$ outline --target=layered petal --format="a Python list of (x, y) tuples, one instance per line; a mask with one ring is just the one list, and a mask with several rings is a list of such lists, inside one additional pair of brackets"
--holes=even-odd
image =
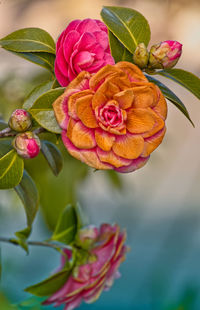
[(116, 140), (112, 148), (115, 154), (121, 157), (128, 159), (135, 159), (138, 157), (139, 157), (143, 150), (144, 146), (144, 139), (139, 135), (132, 135), (128, 134), (124, 136), (118, 136), (117, 135)]

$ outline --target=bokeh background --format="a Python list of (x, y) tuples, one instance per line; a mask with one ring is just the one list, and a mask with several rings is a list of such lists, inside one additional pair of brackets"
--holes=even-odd
[[(163, 78), (162, 80), (182, 99), (189, 111), (196, 128), (193, 128), (184, 116), (170, 103), (167, 124), (167, 133), (163, 143), (152, 155), (150, 161), (142, 170), (126, 175), (119, 175), (102, 172), (96, 172), (70, 157), (64, 149), (65, 167), (58, 179), (52, 175), (42, 157), (26, 162), (27, 168), (37, 183), (40, 191), (41, 199), (41, 210), (36, 220), (31, 238), (41, 240), (49, 236), (60, 210), (69, 202), (79, 201), (89, 216), (92, 223), (97, 224), (104, 222), (116, 222), (127, 229), (128, 240), (131, 250), (120, 269), (122, 277), (116, 281), (110, 292), (105, 292), (95, 304), (89, 305), (83, 304), (79, 309), (98, 310), (102, 309), (129, 310), (200, 310), (200, 304), (200, 152), (200, 123), (200, 105), (197, 99), (182, 88)], [(15, 30), (25, 27), (41, 27), (50, 33), (55, 39), (72, 19), (100, 18), (99, 14), (103, 5), (126, 6), (140, 11), (149, 21), (152, 32), (152, 44), (168, 39), (177, 40), (183, 44), (183, 55), (177, 67), (189, 70), (200, 77), (200, 4), (198, 0), (94, 0), (0, 0), (0, 38)], [(59, 255), (52, 249), (32, 247), (28, 257), (20, 248), (2, 244), (1, 251), (3, 266), (0, 288), (0, 310), (13, 310), (12, 304), (18, 304), (30, 296), (23, 292), (24, 288), (47, 277), (59, 265)], [(21, 106), (26, 95), (38, 84), (49, 77), (45, 70), (0, 49), (0, 114), (6, 121), (13, 109)], [(14, 191), (0, 191), (0, 236), (13, 236), (14, 232), (25, 226), (25, 218), (22, 205)], [(29, 309), (35, 310), (42, 309), (36, 302)], [(15, 309), (21, 309), (18, 305)]]

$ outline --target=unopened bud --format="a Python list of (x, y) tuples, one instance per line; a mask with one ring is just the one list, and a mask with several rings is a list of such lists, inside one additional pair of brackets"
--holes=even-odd
[(19, 132), (23, 132), (29, 129), (30, 129), (31, 125), (32, 125), (31, 118), (30, 114), (25, 110), (23, 109), (16, 109), (12, 114), (9, 120), (9, 127), (13, 130)]
[(153, 69), (168, 69), (174, 67), (178, 61), (181, 55), (182, 51), (182, 46), (179, 42), (175, 41), (168, 40), (152, 46), (150, 51), (149, 62), (149, 67)]
[(19, 155), (24, 158), (33, 158), (37, 156), (39, 154), (41, 146), (40, 140), (38, 136), (32, 132), (30, 131), (16, 135), (15, 139), (13, 141), (13, 146), (16, 150)]
[(133, 55), (133, 60), (136, 65), (142, 69), (146, 67), (148, 63), (149, 57), (149, 53), (144, 43), (140, 43), (137, 47)]

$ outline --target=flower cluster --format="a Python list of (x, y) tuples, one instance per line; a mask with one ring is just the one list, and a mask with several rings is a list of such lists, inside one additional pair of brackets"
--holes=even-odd
[[(121, 232), (118, 225), (102, 224), (99, 229), (96, 227), (89, 227), (79, 231), (79, 244), (90, 244), (89, 254), (94, 257), (93, 262), (87, 262), (84, 264), (75, 266), (73, 271), (65, 284), (55, 293), (44, 302), (45, 305), (54, 304), (58, 306), (65, 304), (65, 310), (72, 310), (79, 306), (82, 302), (91, 303), (97, 300), (103, 290), (108, 290), (112, 285), (114, 280), (120, 276), (118, 269), (121, 263), (125, 258), (125, 254), (127, 251), (127, 247), (124, 243), (126, 238), (125, 232)], [(64, 268), (67, 256), (69, 260), (72, 254), (70, 250), (65, 250), (61, 262), (60, 271)]]

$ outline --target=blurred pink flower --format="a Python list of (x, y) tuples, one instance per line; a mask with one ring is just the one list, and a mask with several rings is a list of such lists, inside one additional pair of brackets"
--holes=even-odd
[(108, 38), (108, 32), (107, 28), (104, 23), (99, 20), (89, 19), (83, 20), (75, 20), (71, 22), (68, 26), (61, 34), (57, 42), (56, 49), (55, 74), (59, 83), (63, 86), (67, 86), (80, 72), (84, 70), (93, 73), (97, 72), (101, 68), (107, 64), (114, 64), (114, 60), (112, 56), (111, 56)]
[[(85, 242), (88, 240), (93, 243), (89, 254), (94, 257), (93, 261), (76, 267), (67, 281), (65, 285), (45, 301), (44, 304), (48, 305), (53, 303), (58, 306), (65, 304), (64, 310), (72, 310), (79, 306), (81, 302), (92, 303), (98, 299), (103, 290), (108, 290), (112, 285), (114, 280), (120, 276), (118, 269), (122, 261), (124, 261), (127, 248), (124, 244), (126, 237), (126, 232), (120, 232), (119, 226), (117, 225), (102, 224), (100, 228), (92, 227), (87, 228), (80, 232), (80, 241)], [(65, 256), (62, 256), (61, 271), (65, 264)], [(71, 254), (69, 250), (65, 250), (65, 254), (70, 258)]]
[(19, 155), (24, 158), (33, 158), (37, 156), (39, 154), (41, 146), (40, 140), (38, 136), (34, 133), (30, 131), (28, 131), (23, 133), (17, 134), (13, 141), (13, 146), (16, 150)]
[(168, 69), (174, 67), (178, 61), (181, 55), (182, 51), (182, 44), (176, 41), (168, 40), (169, 41), (164, 41), (158, 44), (152, 46), (150, 52), (149, 64), (151, 68), (156, 69)]

